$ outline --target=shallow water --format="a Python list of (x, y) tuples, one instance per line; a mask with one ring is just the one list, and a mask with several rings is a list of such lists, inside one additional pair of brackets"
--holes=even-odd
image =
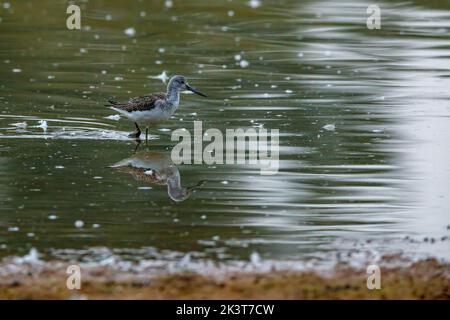
[[(82, 5), (82, 31), (68, 31), (65, 26), (65, 1), (14, 1), (0, 8), (0, 256), (22, 255), (35, 247), (46, 258), (96, 259), (114, 253), (131, 260), (177, 257), (187, 253), (216, 261), (247, 260), (254, 251), (264, 259), (330, 262), (335, 255), (364, 250), (376, 255), (401, 251), (414, 256), (430, 255), (450, 259), (450, 233), (450, 139), (450, 3), (443, 1), (381, 2), (382, 30), (366, 29), (368, 1), (263, 1), (254, 9), (245, 1), (174, 1), (171, 8), (161, 2), (126, 1), (86, 2)], [(192, 132), (194, 119), (203, 121), (203, 128), (262, 128), (280, 130), (280, 173), (264, 177), (254, 165), (176, 165), (183, 186), (193, 186), (205, 180), (187, 200), (175, 202), (166, 185), (140, 179), (138, 172), (109, 167), (140, 154), (151, 166), (171, 157), (171, 131), (183, 127)], [(137, 146), (126, 136), (134, 127), (126, 119), (114, 120), (114, 112), (102, 106), (112, 95), (122, 100), (145, 93), (164, 90), (165, 84), (155, 77), (163, 73), (187, 75), (192, 85), (209, 95), (207, 99), (183, 94), (181, 107), (170, 121), (152, 129), (150, 142)]]

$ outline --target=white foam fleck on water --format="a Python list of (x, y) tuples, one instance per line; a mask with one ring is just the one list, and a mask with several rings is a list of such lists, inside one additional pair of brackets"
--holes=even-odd
[(112, 15), (111, 14), (107, 14), (105, 17), (105, 20), (109, 21), (112, 20)]
[(12, 69), (12, 72), (15, 73), (21, 73), (22, 71), (23, 70), (19, 68), (16, 68)]
[(28, 254), (23, 256), (24, 257), (16, 257), (13, 261), (17, 264), (40, 264), (44, 262), (39, 259), (40, 254), (39, 253), (36, 248), (31, 248)]
[(48, 218), (50, 220), (56, 220), (58, 217), (55, 215), (49, 215)]
[(172, 8), (173, 6), (173, 1), (171, 0), (166, 0), (164, 4), (166, 8)]
[(118, 81), (122, 81), (124, 78), (120, 76), (116, 76), (115, 78), (114, 76), (114, 80)]
[(56, 164), (55, 169), (63, 169), (66, 168), (62, 165), (57, 165)]
[[(57, 139), (77, 139), (100, 140), (131, 140), (128, 136), (128, 132), (124, 132), (113, 130), (107, 130), (96, 128), (76, 129), (72, 129), (64, 128), (54, 132), (51, 137)], [(150, 135), (148, 139), (155, 139), (155, 136)]]
[(197, 243), (203, 246), (207, 246), (212, 247), (216, 246), (216, 243), (214, 241), (208, 240), (201, 240), (201, 239), (197, 241)]
[(289, 93), (287, 94), (293, 93), (293, 91), (289, 89), (285, 90), (285, 93)]
[(39, 120), (38, 123), (39, 124), (34, 127), (39, 128), (40, 128), (45, 132), (47, 131), (48, 125), (46, 120)]
[(114, 114), (116, 115), (110, 115), (106, 117), (104, 117), (104, 119), (113, 120), (117, 121), (121, 119), (119, 118), (121, 118), (119, 114)]
[(252, 252), (250, 256), (250, 260), (253, 266), (257, 267), (261, 265), (262, 261), (262, 259), (260, 255), (256, 252)]
[(21, 229), (18, 227), (9, 227), (8, 230), (10, 232), (17, 232)]
[(322, 127), (322, 128), (328, 131), (334, 131), (336, 127), (335, 128), (335, 124), (328, 124)]
[(255, 9), (256, 8), (260, 7), (261, 5), (261, 1), (259, 0), (250, 0), (248, 4), (249, 4), (250, 7)]
[(12, 123), (11, 125), (18, 128), (25, 129), (27, 126), (27, 122), (19, 122), (17, 123)]
[(132, 37), (136, 35), (136, 31), (135, 28), (131, 27), (124, 30), (125, 35)]
[(169, 78), (165, 69), (164, 71), (163, 69), (162, 73), (156, 76), (150, 76), (148, 77), (153, 79), (157, 79), (161, 80), (163, 83), (167, 83), (166, 82)]
[(246, 60), (241, 60), (239, 64), (241, 68), (245, 68), (249, 66), (249, 62)]
[(83, 228), (84, 226), (84, 222), (81, 220), (77, 220), (77, 222), (76, 220), (74, 224), (75, 226), (75, 227), (79, 228)]
[(239, 54), (236, 54), (234, 57), (234, 58), (236, 61), (240, 61), (242, 58), (243, 57)]
[(191, 264), (191, 256), (188, 252), (180, 261), (179, 264), (181, 267), (185, 267)]
[(233, 17), (235, 14), (233, 10), (229, 10), (227, 14), (228, 14), (229, 17)]

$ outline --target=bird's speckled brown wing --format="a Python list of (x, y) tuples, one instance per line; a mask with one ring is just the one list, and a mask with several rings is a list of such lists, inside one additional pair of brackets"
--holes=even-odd
[(121, 172), (128, 173), (132, 175), (134, 179), (138, 181), (142, 181), (150, 184), (165, 185), (167, 184), (167, 179), (164, 177), (158, 172), (149, 168), (148, 169), (144, 168), (137, 168), (129, 165), (127, 166), (117, 167), (116, 169)]
[(152, 94), (140, 96), (139, 97), (131, 98), (128, 103), (120, 103), (110, 100), (111, 106), (115, 108), (123, 110), (127, 112), (140, 111), (144, 111), (154, 109), (156, 101), (167, 98), (165, 93), (152, 93)]

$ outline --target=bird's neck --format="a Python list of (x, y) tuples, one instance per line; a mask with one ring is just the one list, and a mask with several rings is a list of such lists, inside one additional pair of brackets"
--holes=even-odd
[(179, 102), (180, 98), (180, 90), (176, 88), (170, 87), (169, 87), (167, 91), (167, 101), (176, 107), (178, 107)]
[(185, 199), (188, 195), (185, 188), (181, 186), (181, 182), (180, 175), (178, 169), (174, 168), (173, 172), (168, 175), (170, 175), (167, 180), (168, 193), (171, 198), (175, 201), (181, 201)]

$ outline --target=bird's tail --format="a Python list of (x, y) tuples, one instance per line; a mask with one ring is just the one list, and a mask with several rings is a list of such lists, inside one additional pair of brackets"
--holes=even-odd
[(109, 107), (113, 106), (117, 106), (120, 105), (117, 101), (111, 98), (109, 99), (108, 100), (109, 104), (108, 104), (103, 105)]

